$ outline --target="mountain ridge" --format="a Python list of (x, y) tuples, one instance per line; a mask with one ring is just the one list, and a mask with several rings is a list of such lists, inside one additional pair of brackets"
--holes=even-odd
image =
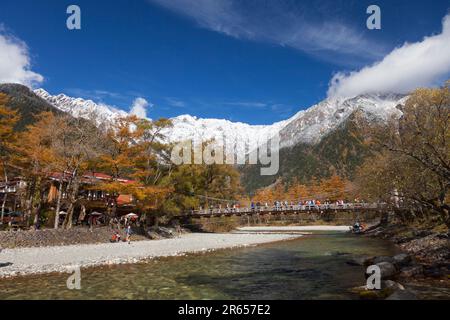
[[(241, 181), (247, 192), (253, 192), (257, 189), (271, 185), (280, 179), (287, 182), (294, 177), (306, 183), (313, 177), (320, 179), (335, 174), (351, 179), (357, 168), (370, 154), (364, 143), (363, 127), (376, 121), (383, 121), (393, 114), (401, 114), (397, 107), (405, 102), (408, 96), (395, 94), (368, 94), (346, 99), (326, 99), (311, 107), (300, 111), (289, 119), (269, 125), (253, 125), (221, 119), (204, 119), (189, 115), (182, 115), (172, 118), (174, 126), (165, 132), (171, 142), (201, 137), (203, 141), (215, 138), (223, 138), (239, 141), (243, 140), (254, 143), (261, 137), (269, 138), (279, 132), (280, 138), (280, 170), (275, 176), (260, 176), (260, 165), (244, 165), (238, 167), (242, 176)], [(32, 91), (25, 86), (10, 84), (0, 84), (0, 92), (8, 94), (11, 98), (8, 105), (19, 110), (23, 117), (19, 126), (23, 128), (33, 121), (34, 115), (42, 111), (65, 112), (78, 117), (88, 117), (95, 113), (98, 121), (111, 121), (118, 117), (129, 115), (125, 111), (102, 104), (98, 104), (91, 100), (70, 97), (63, 94), (53, 96), (43, 89)], [(234, 152), (249, 152), (241, 149)]]
[[(300, 111), (290, 118), (270, 125), (252, 125), (241, 122), (233, 122), (224, 119), (200, 118), (189, 115), (182, 115), (172, 118), (173, 128), (164, 131), (170, 142), (177, 142), (190, 139), (200, 138), (204, 141), (213, 139), (237, 141), (246, 141), (252, 146), (257, 145), (259, 137), (270, 138), (278, 133), (280, 137), (280, 148), (290, 147), (300, 143), (304, 143), (314, 145), (319, 143), (324, 136), (334, 130), (354, 112), (360, 108), (370, 118), (378, 118), (385, 119), (393, 113), (399, 112), (395, 107), (402, 103), (407, 96), (393, 93), (387, 94), (365, 94), (350, 98), (342, 98), (338, 99), (328, 98), (306, 109)], [(100, 103), (80, 98), (74, 98), (64, 94), (52, 95), (43, 89), (35, 89), (35, 94), (62, 111), (68, 112), (77, 117), (82, 116), (86, 117), (96, 112), (101, 120), (110, 121), (118, 117), (128, 115), (125, 111)]]

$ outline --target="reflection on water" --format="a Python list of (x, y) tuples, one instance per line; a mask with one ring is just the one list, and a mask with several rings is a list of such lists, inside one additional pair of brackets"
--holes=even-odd
[(241, 249), (225, 250), (212, 253), (166, 258), (139, 264), (114, 266), (82, 270), (81, 291), (71, 291), (66, 288), (67, 275), (56, 274), (0, 280), (0, 299), (348, 299), (357, 298), (346, 290), (352, 287), (361, 285), (365, 283), (363, 267), (346, 265), (346, 260), (359, 255), (385, 255), (394, 254), (396, 249), (384, 241), (375, 239), (359, 238), (344, 234), (315, 234), (301, 239)]

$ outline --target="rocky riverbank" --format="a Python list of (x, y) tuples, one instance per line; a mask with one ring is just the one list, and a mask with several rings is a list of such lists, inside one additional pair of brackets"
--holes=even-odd
[(438, 299), (450, 299), (450, 245), (449, 232), (444, 228), (435, 227), (431, 228), (419, 227), (413, 228), (407, 225), (397, 224), (392, 224), (388, 226), (375, 226), (366, 231), (363, 236), (375, 237), (389, 240), (395, 243), (404, 253), (391, 257), (364, 257), (348, 261), (349, 264), (360, 265), (366, 267), (374, 265), (379, 266), (381, 273), (381, 290), (368, 290), (365, 285), (351, 290), (356, 293), (363, 299), (373, 299), (408, 300), (420, 298), (420, 292), (433, 292)]
[(417, 261), (417, 263), (423, 266), (423, 275), (437, 278), (448, 277), (450, 273), (450, 232), (443, 227), (430, 227), (410, 226), (399, 224), (393, 224), (388, 226), (379, 226), (365, 232), (366, 236), (376, 237), (389, 240), (398, 245), (401, 250), (410, 255)]
[[(37, 247), (62, 246), (90, 244), (95, 244), (108, 243), (112, 235), (112, 229), (109, 227), (99, 227), (91, 230), (86, 227), (75, 227), (68, 230), (57, 229), (50, 229), (22, 231), (0, 231), (0, 248), (8, 248), (12, 249), (16, 248)], [(173, 228), (159, 227), (154, 227), (147, 230), (147, 233), (142, 229), (134, 227), (132, 237), (133, 241), (156, 240), (167, 238), (172, 238), (178, 235), (178, 232), (187, 232), (183, 229), (177, 230)], [(125, 234), (122, 229), (121, 236), (125, 240)]]

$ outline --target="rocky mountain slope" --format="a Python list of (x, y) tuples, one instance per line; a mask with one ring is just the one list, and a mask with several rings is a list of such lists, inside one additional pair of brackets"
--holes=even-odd
[(18, 110), (21, 116), (21, 118), (17, 126), (19, 130), (23, 129), (27, 125), (32, 123), (35, 115), (45, 111), (51, 111), (56, 113), (61, 112), (59, 109), (44, 99), (40, 97), (27, 87), (22, 85), (16, 84), (0, 84), (0, 93), (6, 94), (9, 98), (8, 107)]

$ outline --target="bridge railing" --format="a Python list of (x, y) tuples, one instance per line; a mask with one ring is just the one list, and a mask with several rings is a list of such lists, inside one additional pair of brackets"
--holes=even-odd
[(345, 203), (343, 204), (332, 204), (310, 205), (290, 205), (268, 206), (243, 207), (227, 208), (216, 208), (197, 210), (192, 210), (187, 214), (194, 215), (229, 214), (263, 213), (266, 212), (280, 212), (303, 211), (310, 211), (333, 210), (339, 210), (372, 209), (377, 209), (382, 208), (385, 204), (375, 203)]

